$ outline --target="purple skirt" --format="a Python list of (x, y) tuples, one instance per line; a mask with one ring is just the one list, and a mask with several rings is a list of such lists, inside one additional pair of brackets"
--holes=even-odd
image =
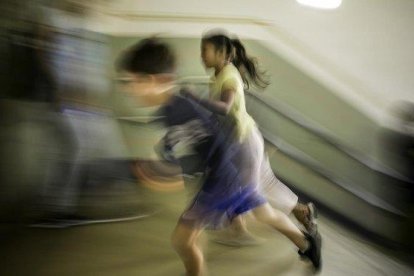
[(186, 210), (181, 216), (180, 221), (193, 226), (210, 229), (219, 229), (227, 226), (231, 223), (232, 219), (241, 214), (257, 207), (267, 202), (266, 199), (250, 187), (247, 187), (235, 193), (234, 193), (227, 198), (219, 197), (215, 194), (208, 193), (201, 190)]

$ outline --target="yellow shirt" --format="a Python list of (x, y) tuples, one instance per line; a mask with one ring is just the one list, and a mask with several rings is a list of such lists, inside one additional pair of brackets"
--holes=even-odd
[(251, 116), (247, 113), (245, 101), (244, 88), (244, 84), (240, 74), (238, 70), (234, 65), (230, 63), (222, 68), (222, 69), (217, 76), (212, 76), (211, 80), (210, 89), (210, 94), (209, 96), (211, 100), (219, 101), (221, 98), (221, 94), (224, 84), (226, 88), (231, 87), (235, 90), (235, 95), (233, 104), (225, 120), (229, 120), (235, 124), (235, 133), (234, 133), (239, 140), (243, 140), (250, 132), (255, 125), (255, 123)]

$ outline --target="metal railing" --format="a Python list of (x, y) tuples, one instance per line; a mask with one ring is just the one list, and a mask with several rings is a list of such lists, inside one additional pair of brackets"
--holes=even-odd
[(343, 153), (368, 168), (386, 176), (391, 177), (403, 182), (412, 183), (412, 181), (394, 169), (380, 163), (368, 156), (342, 143), (327, 130), (323, 128), (323, 127), (299, 114), (292, 109), (285, 106), (280, 103), (274, 103), (278, 100), (274, 100), (271, 104), (261, 96), (255, 93), (247, 92), (246, 95), (252, 97), (269, 108), (290, 121), (300, 126)]

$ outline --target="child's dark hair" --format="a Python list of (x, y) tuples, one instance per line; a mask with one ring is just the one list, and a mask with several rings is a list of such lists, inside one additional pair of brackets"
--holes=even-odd
[(176, 59), (175, 55), (169, 46), (165, 43), (156, 38), (148, 38), (142, 40), (131, 47), (120, 57), (116, 64), (117, 70), (124, 70), (133, 73), (157, 74), (170, 73), (174, 73), (176, 68)]
[(261, 88), (266, 88), (269, 84), (266, 76), (264, 71), (258, 71), (258, 63), (256, 58), (248, 57), (245, 49), (243, 45), (239, 39), (231, 39), (222, 31), (218, 30), (214, 30), (207, 33), (202, 37), (202, 42), (207, 42), (213, 44), (216, 50), (223, 51), (225, 52), (227, 57), (236, 67), (238, 69), (247, 88), (249, 88), (249, 79), (253, 81), (255, 85)]

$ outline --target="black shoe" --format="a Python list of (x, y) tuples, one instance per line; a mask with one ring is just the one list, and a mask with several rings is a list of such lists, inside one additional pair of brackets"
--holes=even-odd
[(319, 231), (315, 231), (311, 234), (305, 233), (304, 234), (309, 243), (309, 248), (304, 252), (298, 251), (299, 255), (302, 257), (309, 259), (312, 263), (314, 267), (316, 272), (320, 271), (321, 267), (321, 250), (322, 240), (320, 234), (317, 232)]

